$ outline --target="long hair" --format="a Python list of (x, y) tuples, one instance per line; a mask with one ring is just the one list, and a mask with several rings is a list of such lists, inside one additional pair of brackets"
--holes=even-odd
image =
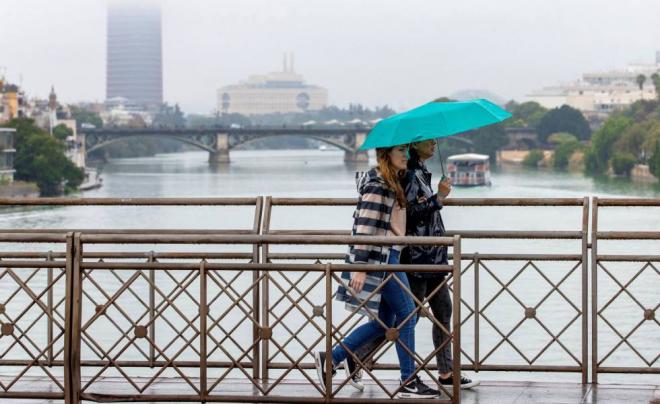
[(409, 146), (408, 153), (409, 151), (408, 167), (410, 167), (412, 162), (416, 163), (420, 161), (420, 157), (418, 153), (416, 148), (412, 146), (416, 143), (411, 143)]
[(392, 163), (389, 154), (393, 147), (387, 148), (378, 148), (376, 151), (378, 168), (386, 183), (390, 189), (394, 190), (398, 205), (402, 208), (406, 206), (406, 197), (402, 186), (401, 181), (405, 175), (405, 170), (398, 170)]

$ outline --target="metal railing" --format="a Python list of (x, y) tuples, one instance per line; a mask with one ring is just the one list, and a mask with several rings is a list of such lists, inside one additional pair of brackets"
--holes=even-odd
[[(657, 314), (660, 303), (660, 231), (637, 231), (633, 230), (599, 231), (599, 216), (604, 209), (611, 210), (615, 208), (660, 208), (660, 200), (593, 198), (592, 213), (591, 275), (592, 297), (592, 382), (597, 384), (599, 373), (635, 373), (660, 374), (660, 353), (656, 342), (660, 337), (660, 324)], [(642, 253), (605, 254), (599, 253), (599, 242), (605, 242), (609, 240), (628, 241), (654, 241), (650, 251)], [(628, 329), (624, 331), (607, 312), (608, 308), (613, 307), (625, 298), (630, 299), (622, 318), (633, 320)], [(639, 296), (635, 296), (633, 288), (641, 286), (655, 293), (655, 300), (640, 301)], [(607, 360), (622, 350), (627, 347), (628, 352), (622, 352), (628, 365), (607, 366)], [(602, 355), (599, 347), (602, 336), (607, 334), (618, 341)], [(647, 323), (651, 329), (634, 342), (633, 338)], [(611, 268), (617, 263), (633, 263), (634, 268)], [(603, 280), (613, 282), (612, 287), (604, 290)], [(645, 366), (633, 365), (631, 357), (639, 360)], [(650, 279), (638, 281), (645, 274), (649, 274)], [(652, 224), (654, 218), (658, 218), (656, 209), (656, 216), (650, 215), (649, 220)], [(628, 279), (621, 278), (625, 273), (632, 274)], [(644, 348), (647, 354), (640, 352)]]
[[(154, 260), (113, 262), (85, 259), (84, 248), (91, 245), (176, 244), (245, 245), (281, 244), (292, 245), (346, 245), (352, 243), (383, 245), (431, 244), (452, 246), (455, 255), (460, 256), (460, 237), (440, 238), (388, 237), (219, 235), (152, 235), (84, 234), (78, 232), (65, 234), (0, 234), (3, 243), (44, 242), (66, 244), (64, 260), (39, 260), (3, 260), (4, 271), (28, 297), (21, 313), (2, 312), (10, 321), (3, 324), (3, 339), (22, 345), (29, 359), (8, 358), (3, 354), (0, 365), (19, 368), (11, 383), (2, 385), (1, 398), (63, 398), (69, 403), (77, 403), (82, 399), (98, 401), (113, 400), (271, 402), (390, 402), (401, 386), (389, 386), (379, 375), (371, 373), (378, 390), (385, 398), (350, 399), (338, 397), (348, 378), (335, 389), (322, 387), (307, 364), (316, 345), (321, 343), (328, 354), (350, 329), (345, 327), (353, 315), (339, 322), (332, 309), (333, 291), (342, 280), (336, 273), (348, 270), (383, 271), (380, 265), (319, 264), (215, 263), (190, 253), (186, 255), (197, 262), (158, 262)], [(273, 323), (264, 324), (251, 296), (257, 296), (262, 279), (274, 279), (273, 275), (299, 273), (314, 274), (314, 282), (294, 299), (292, 293), (283, 293), (291, 304)], [(287, 358), (286, 368), (278, 377), (267, 380), (252, 376), (259, 373), (258, 346), (265, 340), (276, 345)], [(53, 305), (57, 320), (49, 322), (55, 330), (54, 338), (40, 343), (32, 340), (28, 334), (44, 315), (53, 320), (48, 307), (41, 302), (42, 295), (54, 291), (63, 294)], [(316, 330), (312, 343), (301, 351), (286, 346), (292, 339), (285, 334), (287, 327), (302, 317), (305, 324)], [(389, 268), (399, 271), (443, 271), (451, 273), (456, 282), (460, 282), (460, 266), (436, 265), (418, 266), (398, 265)], [(286, 376), (294, 370), (310, 382), (306, 398), (284, 388)], [(181, 380), (176, 393), (154, 392), (159, 377), (169, 371)], [(112, 370), (126, 381), (126, 386), (112, 393), (103, 388), (103, 379)], [(244, 391), (232, 394), (232, 372), (251, 381), (251, 395)], [(43, 312), (25, 328), (17, 326), (24, 314), (35, 304)], [(44, 268), (59, 270), (45, 287), (34, 279)], [(447, 330), (456, 354), (460, 348), (460, 327), (456, 322), (452, 331)], [(424, 370), (433, 356), (410, 352), (415, 358), (418, 373)], [(445, 391), (446, 402), (459, 402), (458, 378), (451, 391)], [(38, 368), (46, 374), (45, 380), (27, 380), (26, 373)], [(389, 344), (398, 342), (398, 328), (388, 328)], [(115, 259), (134, 259), (135, 254), (112, 253)], [(460, 355), (455, 354), (454, 376), (460, 373)], [(319, 304), (309, 307), (304, 300), (320, 299)], [(262, 301), (261, 310), (270, 311), (269, 301)], [(144, 290), (155, 291), (157, 298), (148, 298)], [(454, 308), (454, 318), (461, 318), (459, 305)], [(131, 374), (129, 369), (138, 369), (140, 374)], [(326, 378), (325, 387), (331, 386), (331, 380)], [(247, 331), (238, 329), (247, 322)], [(460, 300), (458, 288), (453, 297)], [(153, 334), (158, 323), (159, 335)], [(140, 289), (139, 281), (148, 286)], [(50, 354), (56, 344), (61, 346)], [(414, 312), (407, 320), (413, 321)], [(212, 369), (222, 373), (211, 374)]]
[[(521, 207), (520, 212), (535, 209), (542, 215), (560, 208), (578, 212), (560, 223), (569, 230), (489, 229), (448, 231), (447, 236), (460, 235), (464, 243), (460, 261), (462, 277), (461, 306), (462, 368), (477, 371), (579, 372), (583, 383), (598, 381), (598, 373), (659, 374), (657, 346), (636, 339), (642, 331), (658, 336), (657, 294), (642, 302), (635, 292), (643, 276), (648, 278), (645, 287), (658, 288), (658, 249), (635, 254), (602, 254), (599, 244), (611, 240), (660, 240), (657, 231), (599, 231), (599, 210), (620, 207), (639, 209), (660, 205), (660, 200), (628, 199), (596, 199), (590, 204), (589, 198), (539, 199), (500, 198), (495, 199), (448, 199), (443, 205), (458, 209)], [(159, 300), (170, 295), (187, 296), (184, 290), (199, 281), (173, 276), (184, 272), (159, 270), (157, 265), (199, 265), (216, 261), (238, 260), (243, 265), (273, 265), (266, 273), (254, 270), (230, 278), (208, 275), (206, 283), (230, 300), (213, 302), (220, 314), (208, 319), (215, 323), (249, 314), (251, 331), (253, 344), (248, 354), (207, 361), (207, 369), (225, 369), (224, 381), (232, 375), (254, 381), (276, 380), (285, 372), (306, 372), (313, 368), (311, 361), (295, 361), (283, 354), (296, 349), (303, 352), (312, 345), (301, 337), (300, 326), (313, 327), (310, 317), (316, 321), (325, 304), (307, 297), (320, 269), (308, 273), (279, 270), (277, 265), (332, 265), (344, 259), (344, 249), (315, 251), (310, 244), (303, 250), (274, 251), (275, 237), (310, 238), (348, 236), (348, 230), (319, 229), (313, 215), (305, 215), (307, 229), (273, 229), (273, 210), (279, 207), (307, 208), (354, 207), (356, 199), (258, 197), (222, 199), (62, 199), (0, 200), (0, 205), (167, 205), (174, 206), (205, 205), (225, 206), (235, 204), (254, 207), (252, 229), (201, 230), (189, 229), (6, 229), (2, 237), (14, 243), (61, 241), (63, 231), (81, 230), (84, 237), (128, 237), (136, 244), (177, 237), (180, 242), (194, 244), (225, 237), (225, 242), (234, 244), (251, 242), (251, 252), (239, 251), (222, 252), (210, 251), (177, 252), (167, 251), (81, 251), (84, 265), (98, 265), (84, 270), (111, 273), (118, 285), (122, 282), (114, 275), (124, 273), (100, 267), (129, 260), (143, 259), (144, 276), (140, 275), (131, 281), (144, 283), (139, 291), (127, 287), (121, 292), (134, 297), (134, 303), (143, 308), (150, 325), (139, 333), (160, 338), (170, 337), (162, 346), (182, 344), (190, 327), (180, 333), (167, 331), (172, 325), (158, 323)], [(47, 274), (33, 294), (45, 302), (31, 304), (44, 312), (40, 314), (47, 335), (44, 353), (27, 361), (10, 360), (0, 351), (0, 367), (32, 363), (45, 374), (54, 366), (64, 365), (61, 328), (68, 303), (55, 290), (63, 284), (68, 249), (61, 251), (0, 252), (0, 261), (23, 261), (27, 268), (42, 268)], [(115, 361), (122, 368), (143, 370), (167, 363), (155, 347), (146, 347), (143, 360)], [(8, 307), (0, 302), (0, 318), (4, 318), (1, 332), (20, 333), (27, 348), (38, 343), (27, 341), (36, 325), (12, 323), (5, 314)], [(641, 310), (639, 321), (625, 331), (611, 320), (628, 314), (609, 314), (616, 304)], [(507, 246), (552, 239), (570, 245), (561, 251), (551, 252), (531, 247), (517, 252)], [(641, 264), (630, 278), (623, 280), (609, 267), (622, 261)], [(27, 279), (5, 272), (1, 275), (20, 290), (41, 276), (31, 272)], [(547, 341), (535, 347), (521, 330), (532, 324), (539, 334), (546, 335)], [(508, 243), (493, 253), (468, 245), (475, 240)], [(642, 362), (623, 366), (612, 360), (624, 349)], [(521, 289), (519, 280), (533, 275), (546, 290)], [(380, 353), (378, 363), (373, 366), (376, 372), (399, 368)], [(240, 346), (242, 341), (224, 335), (213, 341), (214, 346)], [(564, 353), (561, 362), (545, 363), (543, 355), (551, 349)], [(96, 365), (107, 359), (102, 352), (99, 358), (81, 357), (81, 369)], [(288, 322), (292, 302), (308, 308)], [(80, 341), (92, 354), (93, 341), (82, 332)], [(101, 312), (115, 309), (86, 300), (88, 305)], [(216, 330), (233, 335), (232, 327), (247, 327), (232, 323)], [(492, 310), (508, 298), (509, 313)], [(172, 363), (194, 367), (197, 361), (186, 358)], [(347, 333), (360, 322), (354, 317), (341, 332)], [(2, 289), (0, 300), (11, 300), (14, 292)], [(236, 290), (235, 282), (247, 282), (248, 292)], [(547, 309), (563, 306), (548, 318)], [(171, 285), (171, 290), (158, 290), (163, 283)], [(2, 380), (0, 388), (15, 386)], [(436, 365), (428, 363), (423, 368), (436, 370)], [(91, 285), (95, 275), (84, 275)], [(281, 342), (271, 336), (286, 335)], [(614, 339), (612, 347), (601, 345)], [(589, 210), (592, 214), (590, 236)], [(40, 397), (54, 397), (51, 392)]]
[[(471, 273), (474, 282), (463, 282), (462, 301), (465, 315), (460, 323), (464, 328), (470, 321), (474, 330), (472, 341), (463, 340), (463, 369), (479, 371), (502, 371), (581, 372), (583, 384), (588, 382), (588, 238), (589, 198), (575, 198), (528, 199), (520, 198), (460, 199), (449, 199), (443, 202), (445, 206), (466, 207), (500, 207), (545, 208), (564, 207), (570, 209), (579, 209), (578, 220), (573, 224), (574, 230), (566, 231), (548, 230), (477, 230), (447, 231), (447, 236), (460, 235), (463, 240), (478, 239), (503, 240), (559, 240), (579, 242), (579, 246), (570, 253), (479, 253), (463, 246), (462, 263), (462, 277)], [(324, 234), (345, 235), (351, 233), (346, 230), (314, 230), (313, 214), (309, 214), (308, 229), (272, 229), (271, 223), (274, 207), (320, 207), (355, 206), (356, 200), (352, 198), (265, 198), (262, 234), (285, 235), (315, 235)], [(526, 295), (514, 293), (511, 289), (511, 283), (524, 272), (535, 272), (550, 289), (540, 300), (532, 303), (533, 292)], [(525, 340), (517, 343), (510, 337), (526, 323), (538, 325), (540, 333), (546, 333), (550, 340), (533, 355), (525, 354)], [(540, 307), (551, 297), (559, 297), (569, 310), (564, 313), (563, 325), (557, 332), (546, 325), (540, 315)], [(261, 256), (266, 263), (275, 260), (342, 260), (345, 254), (318, 253), (273, 253), (265, 245)], [(498, 314), (519, 318), (509, 329), (504, 330), (498, 325), (501, 320), (488, 313), (488, 309), (501, 300), (505, 296), (513, 299), (519, 312)], [(570, 264), (570, 268), (558, 281), (554, 281), (539, 269), (538, 262), (557, 262)], [(567, 354), (566, 363), (546, 365), (537, 363), (542, 355), (552, 346), (557, 346)], [(563, 333), (579, 320), (581, 325), (580, 344), (574, 349), (570, 349), (562, 340)], [(493, 362), (493, 356), (506, 343), (524, 363), (520, 364)], [(581, 291), (578, 299), (571, 299), (560, 287), (576, 272), (579, 272), (579, 287)], [(509, 280), (503, 280), (491, 264), (498, 262), (518, 263), (519, 267)], [(483, 354), (483, 339), (481, 333), (485, 327), (495, 330), (498, 341)], [(498, 288), (489, 299), (484, 299), (481, 292), (485, 284), (494, 282)], [(471, 303), (465, 299), (472, 296)]]

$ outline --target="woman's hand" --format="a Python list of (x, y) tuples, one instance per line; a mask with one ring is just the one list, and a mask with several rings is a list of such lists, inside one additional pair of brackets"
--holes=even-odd
[(437, 194), (439, 199), (443, 199), (447, 197), (451, 191), (452, 187), (450, 178), (443, 178), (438, 184), (438, 190)]
[(356, 293), (358, 293), (363, 289), (366, 277), (366, 273), (364, 272), (352, 272), (351, 275), (351, 279), (349, 285), (354, 289)]

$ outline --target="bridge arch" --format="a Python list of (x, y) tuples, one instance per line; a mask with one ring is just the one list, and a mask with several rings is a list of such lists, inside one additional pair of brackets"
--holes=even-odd
[(364, 139), (368, 130), (357, 128), (336, 128), (276, 127), (258, 127), (234, 128), (229, 127), (169, 128), (112, 128), (93, 129), (81, 133), (85, 138), (86, 152), (90, 153), (103, 148), (127, 138), (154, 136), (172, 139), (209, 153), (209, 162), (213, 164), (228, 163), (230, 150), (247, 143), (264, 138), (282, 136), (304, 136), (338, 148), (344, 151), (344, 161), (349, 162), (368, 161), (367, 152), (358, 151), (356, 145), (360, 144)]
[[(304, 136), (309, 139), (313, 139), (329, 145), (334, 146), (348, 153), (355, 153), (358, 149), (340, 140), (318, 136), (309, 135), (311, 136)], [(285, 137), (289, 138), (298, 137), (295, 135), (270, 135), (266, 134), (261, 136), (252, 136), (248, 138), (239, 138), (232, 143), (230, 139), (230, 150), (240, 146), (252, 143), (258, 140), (269, 138), (281, 137)]]
[(90, 147), (86, 148), (86, 153), (88, 153), (105, 148), (113, 144), (132, 138), (138, 138), (155, 137), (173, 139), (178, 141), (195, 147), (202, 150), (212, 153), (216, 151), (214, 146), (216, 141), (215, 136), (213, 136), (213, 140), (209, 145), (199, 141), (193, 140), (191, 138), (165, 134), (135, 134), (137, 135), (115, 136), (106, 138), (102, 137)]

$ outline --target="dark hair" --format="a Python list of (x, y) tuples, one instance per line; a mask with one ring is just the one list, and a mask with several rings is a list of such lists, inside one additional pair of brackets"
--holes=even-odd
[(401, 181), (405, 175), (405, 170), (397, 170), (392, 163), (390, 158), (389, 153), (394, 147), (390, 147), (388, 148), (378, 148), (376, 151), (378, 165), (378, 169), (383, 177), (386, 183), (395, 193), (398, 204), (402, 208), (406, 206), (406, 197), (402, 186)]
[(414, 162), (416, 163), (420, 161), (420, 157), (417, 151), (413, 146), (412, 148), (412, 142), (409, 146), (408, 151), (409, 154), (408, 165), (410, 168), (410, 164)]

